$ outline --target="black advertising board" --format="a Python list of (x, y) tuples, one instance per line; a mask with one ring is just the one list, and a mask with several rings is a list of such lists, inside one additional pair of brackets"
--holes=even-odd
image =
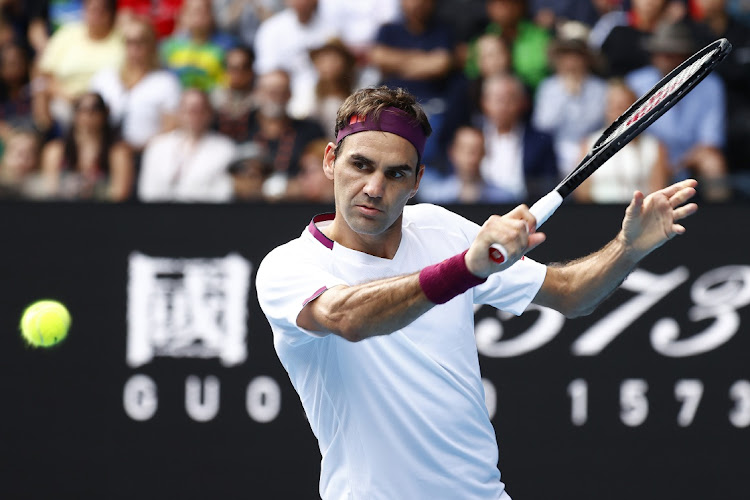
[[(299, 402), (274, 352), (269, 328), (257, 304), (253, 280), (260, 259), (275, 246), (299, 235), (312, 216), (327, 207), (283, 205), (127, 205), (3, 204), (0, 232), (3, 236), (0, 287), (0, 498), (316, 498), (320, 456)], [(517, 319), (483, 306), (476, 312), (476, 333), (489, 409), (497, 432), (503, 478), (513, 499), (747, 499), (750, 398), (749, 353), (750, 254), (744, 229), (725, 222), (744, 220), (750, 206), (705, 206), (685, 223), (689, 231), (644, 260), (622, 287), (589, 317), (571, 319), (534, 307)], [(596, 250), (618, 232), (623, 206), (564, 206), (543, 227), (549, 239), (529, 256), (543, 262), (568, 261)], [(17, 330), (22, 308), (41, 298), (56, 298), (68, 305), (74, 320), (68, 340), (47, 351), (25, 347)], [(452, 207), (480, 224), (494, 207)], [(446, 498), (462, 498), (458, 491)]]

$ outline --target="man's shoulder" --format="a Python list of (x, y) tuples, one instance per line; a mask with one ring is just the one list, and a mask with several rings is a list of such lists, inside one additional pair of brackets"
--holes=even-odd
[(180, 133), (176, 129), (171, 131), (163, 132), (158, 134), (149, 140), (146, 146), (146, 151), (150, 150), (153, 151), (158, 151), (165, 147), (169, 147), (180, 140)]
[(415, 221), (427, 219), (433, 219), (452, 212), (442, 206), (430, 203), (417, 203), (419, 204), (408, 205), (404, 207), (404, 217), (411, 221)]
[(411, 235), (411, 239), (420, 241), (439, 253), (443, 251), (454, 251), (467, 248), (474, 239), (479, 228), (477, 224), (452, 211), (441, 206), (427, 203), (406, 206), (404, 212), (403, 231)]
[(170, 91), (181, 92), (180, 82), (176, 75), (168, 70), (158, 69), (147, 74), (143, 81), (147, 84), (144, 88), (155, 91)]
[(205, 143), (212, 149), (223, 152), (229, 151), (234, 152), (236, 148), (234, 141), (229, 137), (221, 133), (212, 130), (206, 133), (204, 137)]
[(439, 205), (428, 203), (418, 203), (420, 204), (408, 205), (404, 208), (404, 226), (409, 226), (426, 229), (436, 227), (443, 229), (447, 229), (459, 225), (467, 221), (462, 216)]
[(266, 35), (270, 33), (281, 34), (282, 31), (290, 26), (294, 25), (296, 21), (296, 15), (292, 9), (286, 8), (272, 15), (260, 24), (258, 30), (258, 34), (262, 33)]
[(301, 235), (275, 247), (262, 259), (258, 269), (258, 279), (262, 281), (264, 276), (269, 275), (277, 276), (281, 273), (297, 273), (300, 267), (319, 265), (324, 261), (326, 256), (330, 251), (326, 253), (322, 253), (313, 237), (308, 237), (306, 229)]
[(90, 82), (90, 88), (100, 93), (108, 91), (114, 88), (118, 89), (122, 87), (121, 79), (120, 78), (118, 68), (102, 68), (94, 74)]

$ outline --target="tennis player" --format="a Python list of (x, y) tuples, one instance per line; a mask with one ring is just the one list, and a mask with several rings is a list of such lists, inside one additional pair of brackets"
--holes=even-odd
[[(524, 204), (502, 216), (492, 215), (481, 227), (437, 205), (405, 205), (416, 193), (424, 171), (420, 158), (431, 128), (423, 111), (411, 95), (402, 90), (383, 87), (358, 90), (340, 106), (335, 127), (336, 143), (328, 143), (324, 155), (324, 172), (335, 184), (335, 213), (315, 216), (299, 237), (269, 252), (257, 271), (258, 300), (273, 330), (275, 349), (299, 395), (322, 454), (319, 493), (323, 499), (509, 499), (498, 468), (498, 451), (494, 431), (486, 409), (474, 335), (473, 304), (489, 304), (519, 316), (531, 302), (553, 308), (572, 318), (590, 312), (617, 287), (644, 256), (686, 229), (676, 222), (696, 211), (697, 205), (684, 203), (695, 194), (696, 181), (683, 181), (648, 196), (635, 192), (617, 237), (598, 252), (565, 265), (546, 266), (523, 256), (545, 240), (545, 234), (535, 231), (535, 219)], [(497, 242), (507, 250), (507, 259), (498, 265), (489, 258), (489, 247)]]

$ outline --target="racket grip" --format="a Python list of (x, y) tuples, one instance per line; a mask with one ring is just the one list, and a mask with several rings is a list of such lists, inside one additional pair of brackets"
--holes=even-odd
[(563, 198), (557, 190), (553, 190), (533, 204), (530, 208), (530, 211), (536, 220), (536, 230), (559, 208), (563, 201)]
[[(533, 204), (530, 211), (536, 220), (536, 230), (551, 216), (562, 203), (563, 198), (555, 189)], [(507, 258), (507, 251), (500, 243), (496, 243), (490, 246), (489, 255), (490, 259), (498, 264), (504, 262)]]
[(505, 261), (507, 257), (507, 251), (500, 243), (492, 244), (489, 250), (489, 256), (492, 261), (499, 264)]

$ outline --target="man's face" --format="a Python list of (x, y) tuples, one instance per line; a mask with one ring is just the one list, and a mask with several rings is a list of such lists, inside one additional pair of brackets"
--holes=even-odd
[(557, 55), (554, 60), (554, 66), (557, 73), (562, 76), (577, 76), (581, 77), (588, 72), (588, 62), (586, 56), (580, 52), (572, 51), (563, 51)]
[(488, 0), (486, 3), (487, 14), (490, 20), (502, 26), (514, 25), (523, 18), (525, 3), (523, 0)]
[(183, 94), (180, 106), (180, 115), (183, 128), (189, 132), (199, 134), (205, 132), (209, 127), (212, 117), (212, 112), (206, 96), (195, 90), (186, 90)]
[(471, 179), (479, 175), (480, 167), (485, 152), (484, 145), (484, 139), (482, 133), (477, 130), (465, 128), (460, 130), (456, 133), (454, 141), (449, 151), (450, 158), (459, 177)]
[(513, 81), (505, 79), (489, 81), (482, 93), (481, 105), (484, 114), (490, 122), (500, 128), (512, 127), (518, 122), (525, 110), (525, 98), (523, 93)]
[(114, 13), (108, 10), (106, 2), (101, 0), (89, 0), (84, 3), (84, 18), (86, 25), (92, 28), (100, 30), (109, 30), (112, 26), (114, 22)]
[(182, 19), (184, 27), (188, 32), (202, 32), (210, 30), (213, 23), (213, 15), (210, 0), (188, 0), (183, 4)]
[(278, 71), (273, 71), (259, 77), (257, 87), (258, 106), (263, 115), (270, 118), (283, 118), (286, 113), (286, 107), (291, 95), (289, 78), (285, 73)]
[(632, 0), (632, 9), (640, 16), (646, 19), (655, 19), (662, 11), (666, 4), (666, 0)]
[(498, 37), (490, 35), (486, 35), (479, 39), (477, 43), (479, 69), (482, 76), (488, 76), (509, 71), (511, 67), (511, 53), (507, 45)]
[(403, 14), (405, 19), (420, 22), (425, 22), (431, 17), (434, 11), (434, 0), (402, 0), (401, 5)]
[(327, 177), (334, 181), (335, 200), (337, 217), (343, 217), (350, 233), (355, 233), (355, 237), (385, 236), (391, 232), (400, 230), (400, 221), (404, 207), (410, 198), (416, 194), (423, 170), (417, 171), (417, 152), (413, 145), (405, 139), (392, 133), (376, 131), (366, 131), (353, 134), (345, 138), (338, 157), (334, 157), (335, 144), (329, 143), (325, 153), (324, 168)]
[(19, 47), (12, 45), (6, 45), (0, 52), (0, 77), (7, 82), (18, 83), (23, 82), (26, 76), (28, 69), (28, 65), (23, 52)]
[(126, 52), (126, 56), (131, 62), (142, 63), (147, 61), (153, 57), (154, 47), (146, 29), (143, 25), (137, 22), (125, 24), (122, 28), (122, 32), (125, 42)]
[(228, 78), (228, 87), (235, 90), (245, 90), (252, 86), (254, 75), (250, 61), (246, 53), (240, 50), (231, 50), (227, 53), (226, 62)]

